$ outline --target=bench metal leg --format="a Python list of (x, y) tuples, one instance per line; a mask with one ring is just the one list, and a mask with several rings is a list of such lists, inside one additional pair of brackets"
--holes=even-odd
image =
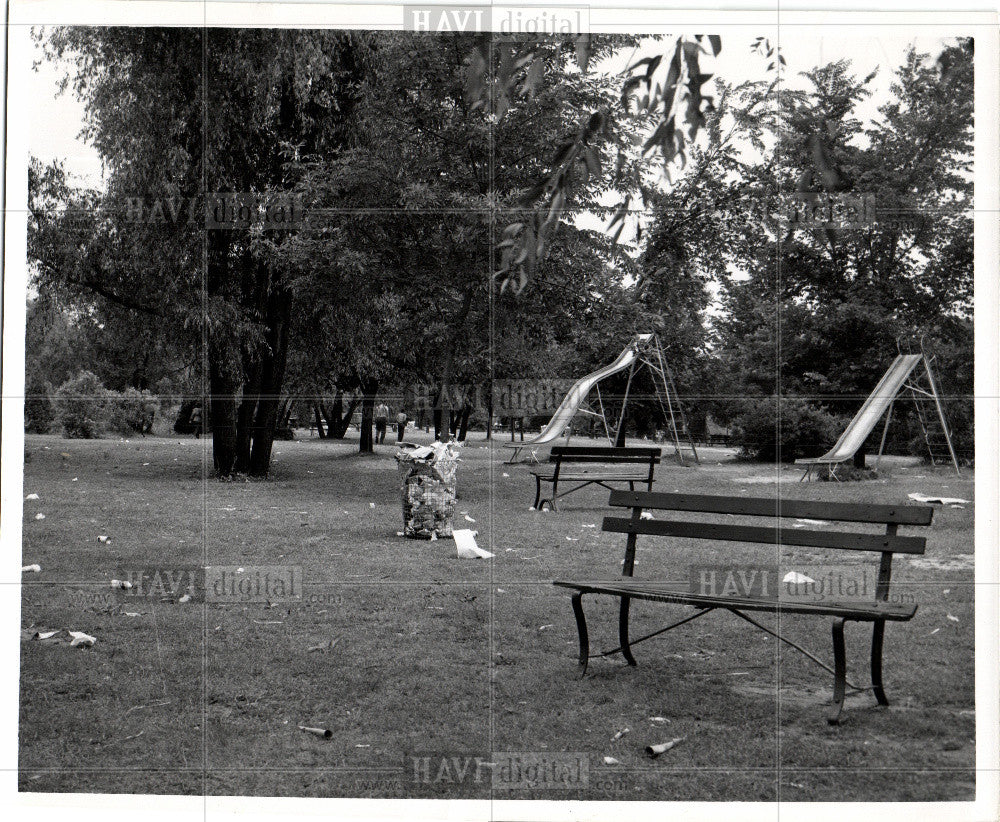
[(533, 508), (538, 509), (539, 507), (541, 495), (541, 478), (536, 475), (536, 496), (533, 504)]
[(833, 708), (828, 717), (829, 725), (840, 725), (846, 689), (846, 655), (844, 637), (844, 625), (845, 621), (842, 617), (833, 620), (832, 631), (835, 664)]
[(885, 620), (876, 620), (873, 625), (873, 635), (871, 653), (871, 671), (873, 691), (879, 705), (887, 706), (889, 702), (885, 694), (882, 677), (882, 655)]
[(619, 637), (620, 647), (623, 657), (630, 666), (636, 666), (637, 664), (632, 653), (629, 638), (629, 624), (630, 597), (622, 597), (621, 601), (619, 619)]
[(587, 627), (582, 605), (582, 592), (576, 592), (571, 596), (571, 601), (578, 630), (580, 646), (579, 664), (582, 666), (582, 675), (586, 673), (589, 659), (589, 641)]

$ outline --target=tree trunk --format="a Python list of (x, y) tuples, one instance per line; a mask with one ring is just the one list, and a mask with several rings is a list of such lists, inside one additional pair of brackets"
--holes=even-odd
[(357, 397), (352, 397), (345, 411), (343, 403), (342, 392), (338, 391), (334, 406), (334, 414), (328, 420), (329, 431), (334, 439), (343, 439), (349, 427), (351, 421), (360, 401)]
[(326, 439), (327, 435), (324, 429), (324, 423), (320, 408), (320, 400), (315, 400), (312, 404), (318, 435), (320, 439)]
[(263, 478), (268, 475), (279, 410), (281, 406), (281, 395), (287, 360), (288, 343), (291, 321), (292, 299), (290, 292), (281, 288), (271, 297), (268, 307), (268, 353), (263, 360), (260, 386), (261, 392), (255, 417), (249, 471), (251, 476)]
[(866, 465), (867, 448), (865, 444), (862, 444), (855, 453), (853, 459), (853, 468), (864, 470)]
[(213, 352), (210, 356), (210, 383), (211, 397), (208, 405), (210, 410), (213, 441), (213, 463), (218, 478), (227, 478), (233, 475), (237, 459), (236, 390), (235, 382), (219, 364), (219, 352)]
[(361, 384), (362, 396), (362, 412), (359, 453), (373, 453), (373, 422), (375, 401), (378, 388), (378, 382), (373, 380), (363, 380)]
[(261, 387), (261, 365), (259, 361), (245, 364), (246, 381), (244, 382), (242, 398), (238, 404), (236, 421), (237, 429), (237, 458), (235, 468), (236, 473), (247, 474), (250, 470), (250, 461), (253, 432), (253, 421), (259, 399)]
[(465, 442), (468, 430), (468, 425), (473, 409), (471, 405), (466, 404), (462, 409), (459, 417), (458, 432), (457, 438), (459, 442)]

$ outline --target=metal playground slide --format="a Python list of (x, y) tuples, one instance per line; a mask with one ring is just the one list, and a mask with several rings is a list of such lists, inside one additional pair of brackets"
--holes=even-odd
[(517, 449), (539, 446), (558, 439), (572, 421), (594, 386), (605, 378), (630, 367), (637, 360), (639, 348), (652, 338), (652, 334), (638, 334), (635, 338), (612, 363), (577, 380), (571, 388), (547, 424), (537, 437), (523, 443), (509, 444), (505, 446)]
[(904, 355), (900, 354), (895, 360), (830, 451), (820, 457), (796, 460), (797, 464), (811, 465), (840, 463), (852, 458), (895, 399), (915, 366), (923, 359), (921, 354)]

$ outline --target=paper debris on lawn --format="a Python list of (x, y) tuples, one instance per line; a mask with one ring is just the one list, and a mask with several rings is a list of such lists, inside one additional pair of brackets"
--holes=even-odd
[(464, 513), (464, 517), (466, 521), (474, 523), (477, 521), (466, 513)]
[(954, 498), (939, 496), (929, 496), (917, 493), (909, 493), (908, 498), (917, 502), (934, 504), (953, 505), (958, 505), (967, 504), (969, 500), (958, 498)]
[(37, 564), (30, 564), (32, 565), (22, 566), (22, 573), (41, 573), (41, 566)]
[(99, 542), (104, 543), (108, 543), (109, 539), (110, 538), (106, 535), (98, 535), (97, 539), (98, 539)]
[(945, 616), (949, 621), (958, 622), (960, 621), (959, 618), (949, 613)]
[(43, 520), (46, 518), (45, 514), (41, 513), (37, 513), (35, 517), (36, 520)]
[(616, 732), (612, 738), (612, 742), (620, 739), (624, 736), (630, 732), (630, 728), (627, 727), (617, 732)]
[(370, 502), (369, 505), (370, 508), (375, 508), (376, 506), (377, 505), (373, 502)]
[(487, 551), (478, 547), (474, 534), (471, 530), (465, 529), (458, 529), (453, 531), (453, 535), (457, 550), (457, 554), (458, 558), (489, 558), (495, 555), (491, 552)]
[(96, 638), (80, 631), (73, 631), (65, 628), (54, 630), (44, 630), (35, 632), (33, 636), (34, 640), (52, 643), (69, 645), (71, 647), (79, 647), (88, 648), (93, 646), (96, 642)]
[(26, 495), (25, 500), (38, 500), (40, 496), (36, 493), (31, 493), (31, 494)]
[(790, 571), (784, 576), (782, 581), (786, 583), (799, 584), (808, 584), (816, 582), (813, 579), (796, 571)]
[(649, 721), (659, 723), (668, 723), (671, 721), (665, 717), (659, 716), (653, 716), (649, 717)]
[(605, 756), (603, 759), (603, 763), (607, 765), (616, 765), (621, 764), (619, 760), (613, 757), (609, 756)]
[(507, 478), (508, 478), (511, 476), (507, 473), (502, 473), (502, 477)]

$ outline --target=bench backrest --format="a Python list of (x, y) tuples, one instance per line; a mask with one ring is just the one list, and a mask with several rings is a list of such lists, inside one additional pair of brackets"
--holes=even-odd
[[(808, 501), (771, 498), (753, 498), (631, 491), (612, 491), (609, 502), (612, 507), (632, 509), (629, 517), (605, 517), (602, 527), (603, 531), (628, 534), (622, 575), (632, 576), (634, 565), (637, 536), (641, 534), (694, 539), (830, 549), (877, 552), (881, 555), (876, 591), (876, 599), (886, 599), (891, 575), (891, 558), (894, 553), (923, 554), (927, 545), (924, 537), (898, 536), (898, 526), (926, 526), (931, 524), (933, 509), (928, 506), (866, 504)], [(669, 511), (765, 518), (774, 520), (765, 525), (748, 525), (723, 522), (697, 522), (669, 519), (642, 519), (642, 513), (649, 510)], [(815, 526), (803, 528), (784, 526), (780, 520), (789, 518), (885, 525), (885, 534), (861, 533), (837, 530), (820, 530)]]
[(610, 463), (642, 463), (659, 464), (661, 456), (661, 449), (654, 447), (624, 447), (620, 448), (608, 447), (568, 446), (553, 446), (550, 451), (549, 462)]

